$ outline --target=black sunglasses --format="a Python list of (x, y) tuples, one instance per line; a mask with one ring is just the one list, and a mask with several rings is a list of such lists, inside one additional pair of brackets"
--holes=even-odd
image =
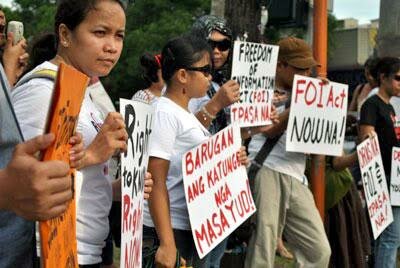
[(229, 50), (231, 48), (232, 42), (228, 39), (224, 39), (220, 41), (208, 40), (208, 42), (212, 49), (218, 48), (218, 50), (222, 52), (225, 51)]
[(393, 78), (395, 80), (398, 82), (400, 82), (400, 75), (394, 75)]
[(200, 67), (189, 67), (183, 68), (189, 71), (197, 71), (203, 73), (207, 78), (211, 73), (212, 69), (211, 65), (207, 64), (209, 65), (207, 65)]

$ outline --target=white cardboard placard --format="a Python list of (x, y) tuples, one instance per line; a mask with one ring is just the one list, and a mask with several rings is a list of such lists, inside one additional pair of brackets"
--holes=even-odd
[(379, 138), (375, 135), (371, 138), (369, 138), (357, 146), (357, 151), (361, 173), (365, 197), (367, 205), (374, 237), (375, 240), (381, 233), (393, 220), (391, 204), (385, 176), (378, 139)]
[(231, 105), (230, 113), (232, 122), (239, 124), (239, 126), (244, 127), (267, 125), (272, 123), (270, 119), (271, 107), (275, 82), (275, 76), (279, 47), (265, 44), (237, 41), (235, 41), (233, 51), (232, 72), (231, 74), (232, 80), (236, 80), (240, 85), (240, 101)]
[(303, 76), (295, 75), (293, 84), (290, 111), (286, 139), (286, 151), (326, 155), (338, 156), (342, 155), (346, 124), (347, 103), (348, 89), (348, 85), (332, 82), (324, 85), (321, 80)]
[(182, 158), (182, 166), (185, 195), (188, 209), (192, 232), (198, 254), (202, 258), (238, 227), (242, 223), (255, 212), (256, 209), (251, 194), (247, 176), (246, 168), (240, 162), (238, 158), (238, 152), (241, 146), (240, 127), (234, 124), (222, 130), (203, 143), (189, 151)]
[(121, 199), (121, 257), (120, 259), (121, 267), (137, 268), (142, 267), (142, 241), (143, 219), (144, 176), (147, 171), (148, 159), (149, 159), (148, 150), (148, 144), (152, 126), (153, 116), (153, 110), (152, 106), (142, 102), (124, 99), (120, 99), (120, 112), (123, 116), (128, 134), (127, 153), (121, 153), (121, 188), (122, 192)]

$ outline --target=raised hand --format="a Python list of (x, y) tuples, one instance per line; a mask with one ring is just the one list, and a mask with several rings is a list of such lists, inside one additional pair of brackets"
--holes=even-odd
[(118, 150), (125, 152), (127, 147), (127, 143), (128, 135), (126, 131), (125, 124), (123, 120), (122, 115), (116, 112), (110, 112), (107, 116), (100, 130), (93, 141), (88, 147), (85, 152), (83, 163), (82, 167), (99, 164), (107, 161)]
[(27, 44), (25, 39), (20, 40), (17, 44), (13, 45), (13, 33), (9, 33), (7, 36), (7, 40), (5, 45), (2, 59), (5, 72), (9, 81), (10, 85), (13, 86), (16, 82), (23, 72), (28, 62), (29, 55), (26, 51)]
[(232, 80), (229, 80), (219, 88), (219, 89), (213, 97), (218, 104), (220, 109), (222, 109), (240, 100), (240, 94), (239, 85), (236, 81)]

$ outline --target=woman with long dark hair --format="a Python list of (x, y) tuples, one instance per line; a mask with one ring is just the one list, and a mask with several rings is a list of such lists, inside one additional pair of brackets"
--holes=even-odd
[[(212, 64), (211, 59), (211, 51), (206, 41), (192, 35), (171, 39), (162, 50), (162, 72), (163, 78), (167, 85), (166, 93), (156, 102), (154, 126), (149, 147), (149, 169), (155, 179), (153, 194), (154, 198), (150, 198), (144, 209), (144, 245), (159, 245), (155, 257), (156, 264), (162, 267), (175, 267), (178, 250), (188, 266), (199, 267), (207, 267), (205, 258), (200, 260), (196, 251), (190, 225), (183, 184), (182, 165), (182, 155), (195, 146), (207, 140), (211, 135), (188, 108), (189, 101), (193, 98), (198, 98), (205, 95), (210, 85)], [(243, 149), (241, 155), (241, 163), (247, 163), (247, 157)]]
[[(82, 178), (82, 184), (80, 194), (77, 198), (77, 222), (78, 262), (81, 267), (100, 267), (102, 249), (109, 230), (108, 216), (113, 198), (113, 196), (120, 196), (120, 181), (111, 181), (108, 175), (108, 160), (117, 151), (126, 149), (127, 134), (122, 116), (118, 113), (109, 113), (103, 122), (101, 112), (96, 107), (87, 90), (82, 104), (78, 122), (77, 129), (82, 134), (85, 147), (85, 154), (78, 168)], [(30, 76), (41, 70), (48, 70), (56, 72), (60, 63), (68, 64), (90, 77), (102, 77), (108, 75), (119, 59), (122, 50), (125, 31), (125, 16), (124, 7), (121, 1), (113, 0), (63, 0), (59, 2), (55, 18), (55, 38), (56, 44), (46, 43), (57, 48), (55, 55), (34, 68), (26, 77)], [(12, 95), (15, 111), (25, 138), (29, 138), (44, 132), (55, 79), (43, 78), (34, 78), (15, 88)]]

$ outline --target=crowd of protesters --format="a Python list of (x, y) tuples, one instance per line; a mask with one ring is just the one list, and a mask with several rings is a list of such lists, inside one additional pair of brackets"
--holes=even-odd
[[(308, 154), (286, 151), (286, 132), (290, 110), (291, 92), (295, 75), (312, 76), (319, 63), (314, 59), (312, 49), (304, 40), (293, 37), (285, 37), (278, 42), (279, 50), (275, 81), (275, 94), (271, 126), (241, 128), (241, 139), (246, 142), (239, 152), (241, 164), (248, 167), (251, 161), (260, 167), (250, 184), (257, 211), (251, 218), (253, 229), (248, 240), (235, 241), (234, 234), (221, 242), (203, 258), (199, 258), (192, 235), (183, 184), (182, 155), (189, 150), (230, 125), (229, 106), (240, 100), (240, 85), (234, 80), (229, 80), (234, 37), (231, 30), (224, 19), (207, 15), (197, 19), (187, 33), (169, 40), (160, 52), (144, 52), (139, 61), (147, 88), (132, 92), (132, 99), (146, 102), (154, 107), (154, 122), (149, 147), (149, 164), (145, 179), (145, 193), (143, 239), (143, 256), (148, 256), (150, 249), (156, 248), (153, 258), (156, 267), (220, 267), (228, 248), (237, 243), (244, 247), (242, 263), (235, 263), (236, 267), (274, 267), (276, 252), (293, 259), (298, 267), (396, 267), (397, 250), (400, 245), (400, 208), (393, 206), (393, 221), (374, 242), (362, 194), (356, 147), (340, 157), (326, 157), (326, 221), (322, 221), (308, 183)], [(27, 42), (23, 39), (14, 45), (12, 34), (5, 36), (6, 17), (0, 9), (1, 76), (10, 84), (0, 93), (0, 267), (40, 267), (40, 252), (35, 246), (36, 221), (50, 219), (62, 214), (73, 196), (72, 183), (68, 175), (69, 168), (75, 168), (82, 184), (77, 204), (77, 246), (79, 267), (113, 267), (112, 255), (113, 247), (110, 225), (122, 217), (110, 213), (112, 202), (121, 200), (121, 181), (117, 171), (118, 154), (126, 150), (128, 136), (122, 115), (116, 111), (99, 78), (107, 76), (119, 60), (123, 47), (126, 20), (123, 3), (117, 0), (63, 0), (58, 2), (53, 33), (40, 36), (32, 43), (28, 65)], [(357, 143), (377, 134), (388, 185), (390, 185), (392, 148), (400, 145), (399, 115), (400, 111), (400, 59), (391, 57), (369, 59), (365, 65), (365, 73), (368, 83), (360, 85), (355, 89), (348, 110), (355, 126), (353, 134), (357, 136)], [(80, 111), (76, 132), (70, 140), (71, 148), (69, 164), (59, 161), (38, 161), (38, 152), (50, 146), (54, 139), (54, 134), (45, 134), (46, 122), (57, 71), (61, 62), (70, 65), (91, 78)], [(339, 177), (348, 182), (339, 189), (334, 188)]]

